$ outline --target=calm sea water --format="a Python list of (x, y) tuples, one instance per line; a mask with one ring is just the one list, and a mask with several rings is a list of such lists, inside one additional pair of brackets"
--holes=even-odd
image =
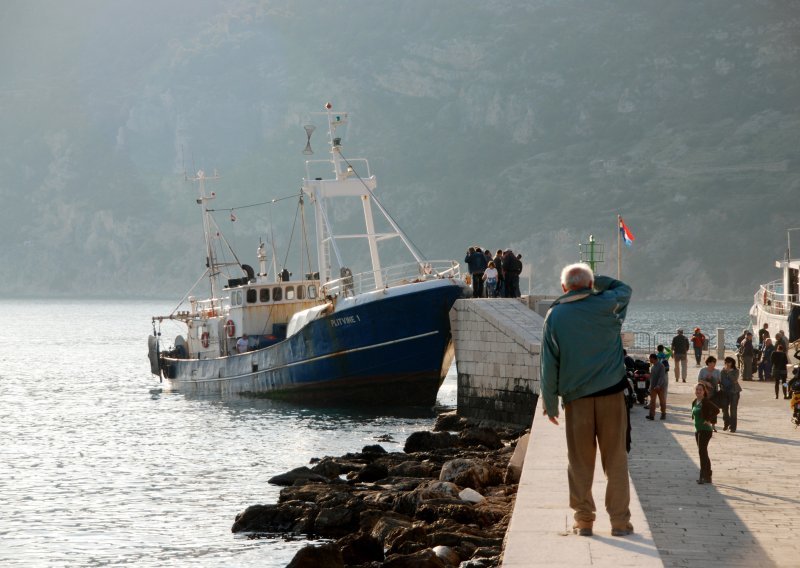
[[(426, 409), (396, 409), (378, 414), (316, 409), (266, 401), (193, 400), (161, 392), (157, 378), (150, 375), (146, 355), (146, 336), (151, 332), (150, 315), (170, 312), (172, 304), (155, 302), (3, 301), (0, 306), (10, 323), (0, 331), (0, 566), (68, 566), (127, 565), (160, 567), (182, 565), (284, 567), (304, 542), (276, 538), (252, 540), (230, 534), (234, 515), (251, 504), (276, 502), (279, 489), (266, 483), (269, 477), (306, 463), (312, 458), (354, 451), (386, 434), (396, 441), (382, 444), (389, 450), (400, 450), (409, 433), (432, 426), (435, 413)], [(626, 329), (646, 331), (670, 331), (679, 326), (740, 330), (747, 324), (747, 304), (693, 305), (633, 304)], [(455, 406), (455, 377), (453, 368), (438, 396), (441, 406)]]

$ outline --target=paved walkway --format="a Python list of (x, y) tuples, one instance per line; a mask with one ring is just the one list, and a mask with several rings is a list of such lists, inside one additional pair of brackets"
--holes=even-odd
[(602, 506), (605, 484), (601, 471), (596, 476), (594, 494), (599, 510), (593, 539), (567, 534), (573, 516), (567, 506), (565, 445), (562, 426), (557, 428), (537, 415), (506, 543), (503, 566), (662, 566), (674, 567), (699, 566), (705, 568), (739, 566), (800, 566), (798, 544), (800, 534), (800, 431), (791, 422), (788, 400), (775, 400), (773, 384), (744, 381), (738, 430), (735, 434), (722, 431), (722, 419), (709, 447), (715, 485), (697, 485), (699, 463), (690, 411), (694, 383), (671, 383), (668, 401), (668, 421), (645, 421), (646, 411), (640, 407), (632, 409), (633, 447), (630, 456), (630, 471), (633, 484), (632, 521), (638, 533), (634, 537), (613, 538)]

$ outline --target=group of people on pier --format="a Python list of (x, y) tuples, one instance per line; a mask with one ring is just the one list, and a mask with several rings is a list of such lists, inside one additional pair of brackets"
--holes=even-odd
[[(742, 387), (739, 382), (741, 367), (743, 381), (775, 381), (775, 399), (779, 398), (781, 387), (784, 399), (789, 399), (793, 384), (798, 378), (787, 381), (789, 361), (787, 355), (790, 345), (787, 336), (782, 330), (776, 333), (774, 346), (766, 322), (759, 332), (759, 346), (753, 347), (753, 333), (746, 328), (737, 339), (737, 358), (725, 356), (722, 369), (717, 369), (717, 358), (709, 354), (698, 374), (692, 410), (701, 465), (701, 472), (697, 483), (712, 483), (712, 477), (708, 446), (716, 427), (716, 416), (722, 411), (723, 431), (736, 432), (738, 423), (738, 406)], [(694, 347), (696, 363), (699, 367), (703, 349), (707, 344), (706, 339), (699, 328), (695, 328), (691, 340), (685, 336), (682, 329), (678, 329), (669, 349), (659, 344), (656, 353), (650, 354), (650, 404), (647, 419), (654, 420), (657, 399), (660, 404), (662, 420), (666, 418), (666, 397), (668, 384), (669, 358), (673, 358), (675, 365), (675, 382), (686, 382), (686, 360), (690, 345)], [(800, 360), (800, 342), (795, 347), (794, 358)], [(753, 379), (754, 364), (758, 370), (758, 379)]]
[[(626, 438), (630, 433), (630, 415), (624, 394), (629, 385), (624, 369), (622, 342), (620, 333), (632, 292), (627, 284), (609, 277), (595, 275), (587, 264), (573, 264), (564, 268), (561, 277), (562, 296), (554, 301), (545, 319), (542, 334), (540, 389), (544, 415), (557, 426), (563, 408), (568, 458), (569, 503), (574, 512), (573, 532), (582, 536), (592, 536), (596, 516), (592, 488), (596, 454), (599, 449), (607, 481), (605, 504), (610, 519), (612, 536), (626, 536), (633, 533), (629, 504), (630, 498)], [(716, 429), (717, 417), (721, 411), (724, 431), (737, 432), (738, 405), (741, 391), (739, 368), (744, 365), (744, 380), (752, 380), (752, 332), (744, 331), (740, 353), (741, 364), (732, 356), (725, 357), (722, 370), (717, 370), (717, 358), (709, 355), (698, 374), (691, 406), (691, 413), (700, 460), (699, 484), (712, 484), (712, 473), (708, 445)], [(675, 381), (686, 382), (686, 359), (692, 346), (697, 367), (701, 367), (701, 359), (708, 342), (698, 327), (688, 338), (679, 328), (670, 346), (659, 345), (655, 353), (650, 354), (650, 405), (648, 419), (655, 420), (656, 401), (660, 402), (662, 419), (666, 419), (669, 359), (675, 360)], [(788, 359), (770, 355), (770, 373), (785, 376)], [(785, 333), (774, 350), (786, 353)], [(767, 344), (768, 332), (765, 325), (761, 343)], [(794, 356), (800, 360), (800, 343)]]
[[(790, 344), (788, 338), (783, 330), (779, 330), (775, 335), (774, 342), (771, 336), (768, 323), (764, 323), (762, 328), (758, 330), (758, 346), (753, 345), (753, 334), (746, 328), (737, 340), (738, 354), (742, 361), (743, 373), (743, 380), (754, 380), (766, 382), (774, 381), (775, 397), (777, 400), (782, 389), (783, 399), (791, 399), (787, 368), (789, 364), (788, 354), (790, 349)], [(795, 349), (794, 358), (800, 360), (800, 346), (796, 345)], [(753, 369), (756, 369), (757, 379), (753, 379)]]
[(516, 254), (510, 249), (498, 249), (493, 257), (490, 249), (473, 246), (468, 249), (464, 261), (467, 265), (473, 291), (473, 298), (496, 298), (500, 297), (511, 298), (520, 297), (519, 279), (522, 271), (522, 254)]

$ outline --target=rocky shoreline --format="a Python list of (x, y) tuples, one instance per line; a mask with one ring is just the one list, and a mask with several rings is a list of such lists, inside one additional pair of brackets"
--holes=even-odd
[(270, 483), (283, 486), (277, 504), (252, 505), (236, 516), (231, 532), (249, 534), (253, 536), (283, 534), (331, 540), (320, 546), (308, 545), (298, 552), (288, 566), (292, 568), (411, 568), (486, 568), (499, 566), (504, 538), (512, 512), (520, 470), (520, 452), (512, 459), (518, 440), (526, 432), (471, 423), (451, 412), (439, 416), (433, 431), (413, 432), (406, 441), (402, 452), (387, 452), (381, 445), (368, 445), (361, 452), (312, 460), (311, 467), (301, 467), (269, 479)]

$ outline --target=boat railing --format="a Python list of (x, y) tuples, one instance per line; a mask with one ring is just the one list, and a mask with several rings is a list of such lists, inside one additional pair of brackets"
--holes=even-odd
[(224, 311), (223, 299), (219, 298), (196, 300), (192, 302), (192, 311), (201, 317), (206, 318), (213, 318), (222, 315)]
[(800, 301), (798, 294), (783, 294), (783, 280), (777, 280), (761, 286), (755, 295), (754, 299), (754, 303), (760, 305), (765, 312), (777, 315), (788, 315), (792, 309), (793, 305), (797, 305)]
[(435, 260), (433, 261), (416, 262), (390, 266), (383, 268), (378, 271), (369, 271), (356, 274), (346, 274), (341, 278), (328, 282), (322, 286), (323, 296), (352, 296), (378, 289), (429, 280), (452, 278), (461, 278), (459, 262), (452, 260)]

